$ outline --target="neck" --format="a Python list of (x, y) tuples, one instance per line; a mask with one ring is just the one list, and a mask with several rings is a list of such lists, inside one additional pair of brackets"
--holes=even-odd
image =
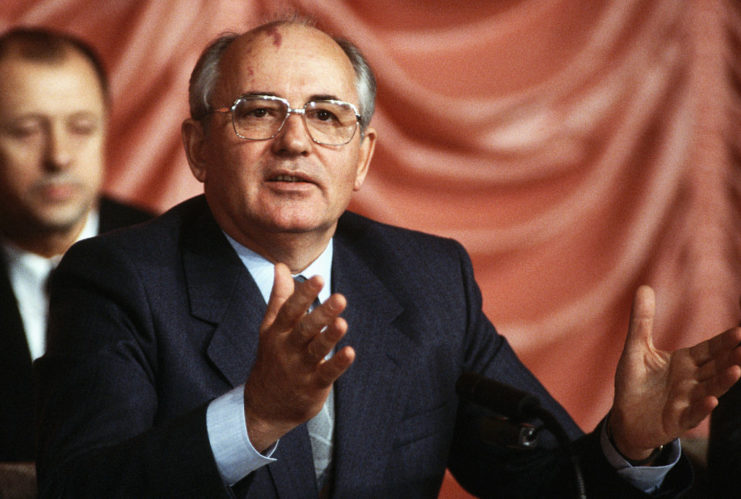
[(84, 218), (82, 222), (67, 230), (63, 231), (51, 231), (47, 232), (39, 231), (22, 231), (16, 232), (5, 230), (0, 230), (0, 234), (4, 240), (25, 251), (30, 252), (48, 258), (61, 255), (67, 251), (71, 245), (75, 243), (85, 224)]
[(234, 235), (230, 233), (228, 234), (241, 244), (262, 256), (272, 263), (282, 263), (288, 266), (292, 274), (297, 274), (301, 272), (317, 259), (327, 247), (334, 231), (335, 230), (319, 235), (312, 233), (288, 233), (272, 234), (268, 237), (260, 239), (259, 244), (253, 239), (248, 239), (239, 234)]

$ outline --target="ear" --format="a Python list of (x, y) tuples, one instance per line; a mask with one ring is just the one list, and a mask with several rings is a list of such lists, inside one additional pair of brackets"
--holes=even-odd
[(203, 183), (206, 179), (207, 170), (208, 164), (206, 160), (205, 147), (206, 134), (202, 124), (198, 121), (189, 118), (182, 123), (181, 130), (181, 134), (188, 163), (192, 173), (197, 180)]
[(363, 183), (368, 172), (370, 163), (373, 156), (377, 135), (375, 129), (369, 127), (365, 132), (361, 142), (360, 147), (355, 181), (354, 186), (355, 191), (359, 190)]

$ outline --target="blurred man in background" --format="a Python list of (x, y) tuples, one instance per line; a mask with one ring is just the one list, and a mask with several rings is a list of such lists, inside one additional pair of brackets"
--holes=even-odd
[(83, 41), (69, 35), (40, 28), (17, 28), (0, 35), (0, 401), (0, 497), (20, 496), (19, 487), (32, 491), (35, 487), (32, 361), (44, 354), (47, 305), (46, 284), (51, 272), (63, 254), (74, 242), (111, 229), (143, 221), (152, 216), (144, 211), (101, 196), (107, 127), (110, 102), (106, 73), (96, 52)]

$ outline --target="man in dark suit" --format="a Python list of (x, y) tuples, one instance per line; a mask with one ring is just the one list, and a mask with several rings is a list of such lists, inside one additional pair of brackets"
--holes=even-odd
[[(150, 218), (149, 214), (100, 195), (103, 172), (105, 137), (108, 113), (108, 87), (103, 67), (92, 49), (82, 41), (70, 36), (41, 29), (19, 28), (0, 35), (0, 199), (0, 401), (0, 462), (32, 462), (34, 457), (32, 360), (42, 355), (45, 347), (46, 299), (45, 280), (67, 248), (79, 239)], [(8, 474), (0, 468), (0, 496)], [(33, 473), (34, 465), (8, 465)]]
[(533, 393), (572, 439), (569, 449), (580, 457), (586, 489), (592, 498), (674, 494), (686, 487), (692, 477), (675, 437), (707, 416), (718, 398), (741, 374), (740, 329), (730, 330), (692, 348), (663, 353), (650, 346), (654, 301), (650, 288), (639, 288), (624, 353), (618, 366), (614, 409), (597, 430), (585, 436), (524, 366), (481, 311), (481, 298), (468, 256), (457, 242), (381, 224), (345, 211), (353, 192), (363, 185), (377, 134), (369, 125), (376, 91), (372, 73), (355, 47), (301, 22), (273, 22), (244, 34), (221, 37), (204, 51), (190, 80), (191, 118), (183, 122), (182, 135), (192, 173), (204, 184), (204, 195), (184, 202), (152, 222), (75, 245), (64, 258), (53, 280), (48, 353), (35, 365), (40, 379), (40, 490), (45, 497), (436, 497), (447, 466), (468, 490), (486, 497), (565, 497), (576, 489), (568, 456), (545, 436), (538, 450), (515, 450), (485, 438), (479, 424), (492, 421), (486, 410), (457, 396), (455, 383), (464, 372), (473, 371)]

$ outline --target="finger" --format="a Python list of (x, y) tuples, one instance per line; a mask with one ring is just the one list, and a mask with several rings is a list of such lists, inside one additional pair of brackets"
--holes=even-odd
[(741, 367), (737, 365), (733, 365), (723, 371), (715, 378), (710, 390), (709, 394), (716, 397), (720, 397), (724, 394), (741, 379)]
[(689, 349), (690, 355), (694, 362), (698, 365), (704, 364), (721, 355), (725, 355), (728, 352), (733, 350), (738, 347), (741, 340), (741, 327), (733, 328), (700, 343), (694, 346)]
[(702, 381), (698, 387), (702, 391), (699, 393), (703, 396), (709, 396), (720, 397), (732, 387), (741, 377), (741, 367), (737, 365), (731, 365), (730, 367), (720, 370), (712, 376)]
[(639, 287), (636, 291), (633, 302), (628, 333), (626, 340), (625, 350), (629, 350), (642, 347), (646, 345), (652, 346), (652, 335), (655, 312), (655, 297), (652, 288), (644, 285)]
[(741, 346), (737, 346), (729, 350), (723, 350), (714, 354), (710, 360), (700, 364), (696, 378), (699, 381), (704, 381), (733, 366), (741, 366)]
[(337, 317), (331, 325), (327, 327), (325, 331), (315, 336), (308, 345), (306, 351), (306, 361), (312, 364), (316, 364), (322, 361), (335, 347), (345, 334), (348, 328), (345, 319)]
[(718, 398), (711, 396), (707, 396), (692, 403), (682, 414), (680, 419), (681, 433), (695, 427), (709, 415), (718, 404)]
[(328, 386), (338, 379), (350, 366), (355, 361), (355, 352), (353, 348), (349, 346), (345, 346), (340, 350), (330, 359), (320, 364), (317, 370), (317, 381), (322, 388)]
[(276, 327), (282, 330), (286, 330), (293, 329), (304, 317), (309, 308), (316, 299), (323, 286), (323, 279), (319, 276), (315, 276), (303, 282), (295, 282), (293, 292), (284, 302), (275, 320)]
[(303, 348), (309, 342), (319, 336), (322, 331), (333, 323), (340, 313), (344, 310), (346, 303), (345, 297), (339, 294), (335, 294), (315, 309), (310, 314), (302, 316), (293, 329), (289, 337), (289, 341), (297, 348)]
[(335, 293), (329, 297), (326, 301), (317, 307), (306, 317), (305, 322), (307, 322), (308, 326), (319, 331), (330, 325), (345, 309), (347, 304), (345, 297), (339, 293)]
[[(275, 321), (282, 307), (286, 301), (294, 291), (294, 282), (291, 276), (290, 271), (286, 265), (278, 262), (274, 267), (274, 281), (271, 293), (268, 301), (266, 313), (263, 322), (264, 326), (272, 325)], [(267, 329), (265, 326), (263, 329)]]

